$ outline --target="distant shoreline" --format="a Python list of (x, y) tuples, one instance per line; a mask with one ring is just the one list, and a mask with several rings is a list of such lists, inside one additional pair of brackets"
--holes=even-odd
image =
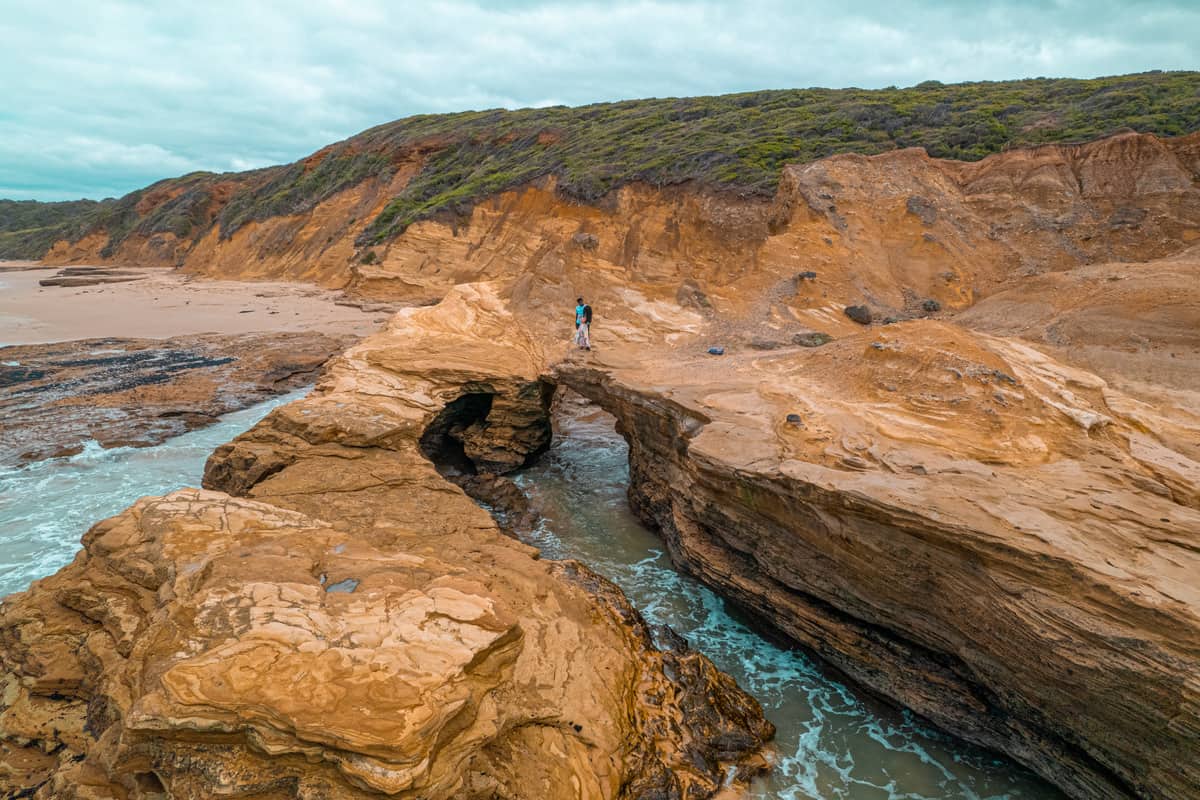
[(105, 337), (160, 339), (189, 334), (208, 333), (235, 334), (262, 331), (316, 331), (363, 336), (373, 332), (386, 320), (387, 314), (336, 304), (342, 293), (310, 285), (280, 282), (248, 282), (198, 279), (164, 268), (122, 268), (147, 273), (145, 278), (127, 283), (74, 287), (40, 287), (48, 269), (37, 262), (0, 261), (0, 346), (43, 343)]

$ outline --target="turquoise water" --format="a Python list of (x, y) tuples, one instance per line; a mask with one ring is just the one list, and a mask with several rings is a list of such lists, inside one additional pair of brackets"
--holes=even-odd
[(92, 441), (76, 456), (40, 461), (24, 467), (0, 467), (0, 597), (26, 588), (34, 580), (54, 572), (71, 561), (79, 548), (80, 538), (93, 523), (120, 512), (142, 496), (162, 494), (185, 486), (199, 487), (205, 461), (214, 449), (254, 425), (273, 408), (304, 395), (306, 388), (230, 414), (210, 426), (175, 437), (157, 447), (104, 449)]
[(629, 509), (625, 494), (628, 478), (626, 445), (613, 429), (612, 418), (597, 412), (583, 419), (564, 422), (551, 450), (533, 467), (516, 477), (544, 519), (539, 529), (527, 538), (549, 558), (576, 558), (617, 583), (652, 625), (668, 624), (754, 695), (777, 728), (778, 766), (755, 787), (755, 797), (794, 800), (809, 798), (859, 800), (1061, 798), (1059, 793), (1020, 766), (929, 729), (907, 714), (878, 704), (828, 674), (801, 651), (776, 644), (752, 630), (709, 589), (674, 570), (657, 537), (641, 525)]

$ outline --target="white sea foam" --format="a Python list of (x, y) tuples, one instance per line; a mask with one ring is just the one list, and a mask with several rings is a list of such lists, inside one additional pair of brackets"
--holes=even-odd
[(35, 579), (49, 575), (71, 561), (78, 549), (81, 536), (93, 523), (118, 513), (140, 497), (161, 494), (185, 486), (199, 487), (206, 459), (214, 449), (253, 425), (273, 408), (303, 395), (306, 389), (227, 415), (211, 426), (184, 434), (155, 447), (104, 449), (92, 440), (75, 456), (40, 461), (21, 468), (0, 467), (0, 597), (26, 588)]

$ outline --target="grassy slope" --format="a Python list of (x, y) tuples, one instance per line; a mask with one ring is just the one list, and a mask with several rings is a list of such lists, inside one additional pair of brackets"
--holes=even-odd
[[(698, 98), (637, 100), (586, 106), (415, 116), (382, 125), (325, 149), (320, 159), (235, 175), (196, 174), (161, 183), (85, 213), (87, 226), (108, 229), (113, 246), (128, 234), (170, 231), (182, 236), (198, 235), (215, 223), (227, 237), (248, 221), (305, 211), (330, 196), (371, 176), (390, 177), (404, 156), (420, 150), (425, 158), (423, 169), (368, 227), (359, 244), (384, 242), (415, 221), (444, 213), (464, 213), (481, 198), (548, 175), (556, 175), (563, 196), (592, 203), (618, 186), (635, 180), (661, 186), (693, 181), (746, 196), (769, 196), (775, 191), (782, 166), (843, 152), (876, 153), (900, 147), (922, 146), (933, 156), (975, 160), (1013, 146), (1092, 139), (1126, 128), (1168, 136), (1184, 134), (1200, 128), (1200, 72), (1172, 72), (1092, 79), (1039, 79), (947, 85), (931, 82), (904, 89), (781, 90)], [(178, 196), (143, 217), (134, 208), (146, 191), (179, 188)], [(213, 186), (233, 181), (239, 186), (227, 204), (212, 202)]]
[(80, 226), (100, 204), (90, 200), (43, 203), (34, 201), (20, 201), (0, 200), (0, 259), (34, 259), (40, 257), (57, 239), (78, 237), (84, 233)]

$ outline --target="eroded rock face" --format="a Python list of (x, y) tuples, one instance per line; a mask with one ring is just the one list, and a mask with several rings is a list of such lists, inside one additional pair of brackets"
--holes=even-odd
[[(1195, 676), (1200, 673), (1199, 515), (1194, 422), (1161, 404), (1161, 425), (1145, 428), (1145, 406), (1090, 373), (1062, 364), (1032, 348), (929, 321), (916, 321), (854, 336), (791, 356), (760, 357), (737, 365), (697, 360), (645, 369), (567, 362), (556, 369), (558, 380), (612, 412), (631, 447), (631, 503), (641, 517), (660, 530), (676, 562), (869, 688), (896, 699), (951, 732), (1015, 756), (1077, 797), (1190, 797), (1200, 780), (1193, 754), (1200, 743)], [(788, 411), (799, 408), (803, 426), (787, 424)], [(1183, 425), (1191, 438), (1172, 436)]]
[(668, 796), (708, 796), (720, 785), (725, 767), (751, 766), (769, 728), (755, 703), (695, 652), (659, 652), (619, 591), (578, 564), (534, 562), (530, 549), (492, 531), (416, 544), (414, 532), (385, 530), (366, 537), (294, 511), (209, 491), (182, 490), (162, 498), (147, 498), (89, 531), (76, 562), (0, 607), (3, 696), (0, 785), (46, 798), (267, 796), (274, 797), (448, 797), (647, 796), (635, 787), (661, 786)]
[[(402, 310), (385, 331), (345, 353), (311, 396), (279, 410), (210, 458), (204, 485), (309, 519), (326, 537), (349, 536), (360, 547), (463, 567), (483, 587), (460, 590), (510, 610), (524, 634), (511, 674), (530, 678), (519, 705), (555, 709), (555, 725), (516, 725), (513, 737), (477, 747), (459, 795), (542, 796), (598, 785), (596, 796), (667, 793), (676, 785), (710, 793), (722, 765), (747, 763), (756, 728), (743, 695), (714, 691), (715, 724), (650, 737), (642, 703), (629, 675), (671, 688), (671, 715), (701, 696), (636, 665), (659, 663), (621, 610), (597, 611), (604, 584), (581, 570), (536, 562), (440, 472), (499, 474), (520, 466), (545, 446), (545, 383), (571, 387), (613, 412), (631, 445), (631, 501), (645, 520), (660, 529), (675, 561), (859, 682), (965, 738), (1010, 754), (1079, 798), (1191, 798), (1198, 784), (1200, 648), (1200, 450), (1197, 220), (1197, 136), (1169, 141), (1127, 134), (1088, 145), (1042, 147), (963, 165), (905, 151), (873, 158), (841, 157), (788, 169), (774, 205), (626, 186), (605, 209), (566, 205), (543, 185), (483, 203), (457, 226), (419, 222), (354, 274), (356, 292), (414, 302), (447, 295), (438, 306)], [(126, 718), (121, 706), (55, 687), (86, 683), (67, 659), (21, 659), (9, 672), (38, 691), (12, 694), (9, 709), (44, 708), (11, 742), (8, 765), (46, 774), (45, 754), (23, 742), (66, 741), (78, 715), (93, 715), (107, 731)], [(592, 353), (569, 350), (570, 310), (581, 293), (596, 310)], [(841, 312), (865, 301), (886, 321), (920, 316), (936, 301), (939, 317), (864, 329)], [(4, 610), (8, 618), (70, 607), (37, 589)], [(560, 624), (565, 618), (595, 647), (563, 667)], [(82, 761), (97, 786), (114, 779), (107, 756)], [(321, 756), (307, 767), (346, 783), (349, 773)], [(72, 630), (56, 615), (30, 643)], [(819, 348), (788, 337), (804, 329), (822, 332)], [(615, 720), (599, 740), (581, 719)], [(704, 355), (713, 341), (730, 344), (723, 359)], [(572, 242), (583, 229), (597, 238), (594, 249)], [(762, 352), (747, 346), (758, 339), (786, 345)], [(488, 697), (507, 698), (511, 684), (500, 682)], [(747, 741), (735, 754), (717, 742)], [(363, 757), (397, 759), (364, 746)], [(265, 750), (248, 737), (247, 758)]]
[(355, 341), (353, 336), (316, 333), (263, 333), (259, 334), (183, 336), (165, 340), (135, 339), (94, 339), (0, 348), (0, 464), (13, 464), (79, 452), (87, 440), (94, 439), (105, 447), (154, 445), (181, 433), (207, 425), (222, 415), (314, 382), (326, 360)]
[(318, 390), (213, 454), (204, 483), (231, 493), (190, 489), (143, 501), (91, 530), (75, 563), (0, 606), (4, 693), (0, 724), (7, 787), (39, 790), (38, 797), (210, 797), (215, 795), (289, 797), (525, 798), (710, 797), (728, 783), (741, 784), (766, 764), (761, 751), (772, 731), (756, 702), (697, 653), (656, 649), (641, 619), (616, 588), (580, 564), (538, 561), (536, 551), (503, 534), (488, 514), (441, 474), (422, 452), (422, 437), (463, 396), (489, 399), (446, 425), (440, 445), (467, 458), (462, 467), (506, 469), (545, 444), (546, 411), (535, 369), (537, 349), (497, 335), (485, 369), (466, 365), (486, 347), (459, 356), (427, 347), (511, 329), (511, 320), (492, 291), (470, 288), (438, 309), (402, 313), (388, 335), (370, 338), (335, 361)]

